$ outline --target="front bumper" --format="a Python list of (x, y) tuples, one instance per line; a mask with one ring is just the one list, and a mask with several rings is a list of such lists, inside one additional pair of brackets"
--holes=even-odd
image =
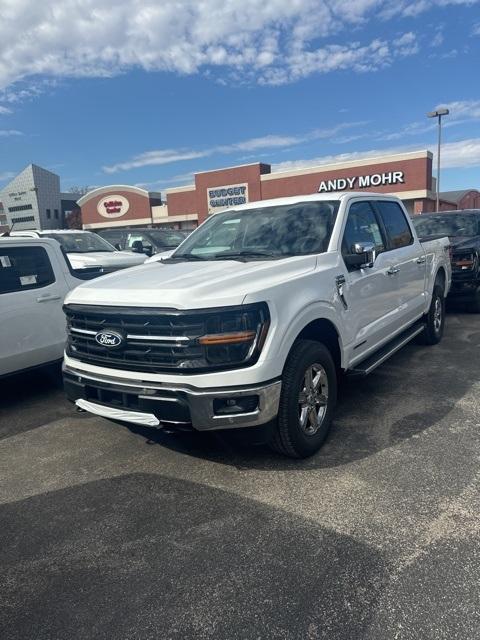
[[(99, 375), (87, 374), (64, 364), (63, 369), (64, 385), (67, 396), (81, 408), (101, 416), (147, 426), (161, 427), (163, 425), (191, 426), (197, 431), (207, 431), (260, 426), (266, 424), (275, 418), (278, 412), (281, 388), (281, 380), (266, 383), (232, 388), (201, 389), (188, 386), (163, 384), (147, 382), (140, 384), (136, 381), (112, 379)], [(222, 411), (232, 411), (232, 413), (222, 413)]]

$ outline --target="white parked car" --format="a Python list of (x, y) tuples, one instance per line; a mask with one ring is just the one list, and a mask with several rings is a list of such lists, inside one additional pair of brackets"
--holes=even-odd
[(141, 264), (145, 261), (145, 255), (127, 251), (119, 251), (107, 241), (93, 232), (77, 230), (55, 230), (41, 231), (33, 230), (31, 231), (14, 231), (10, 232), (10, 237), (40, 237), (52, 238), (58, 241), (67, 255), (73, 269), (87, 269), (93, 272), (97, 270), (99, 275)]
[(192, 233), (169, 258), (85, 283), (67, 295), (68, 340), (64, 363), (64, 381), (68, 397), (83, 409), (102, 416), (152, 426), (183, 424), (200, 431), (261, 426), (273, 448), (291, 457), (305, 457), (317, 451), (326, 438), (334, 414), (338, 372), (353, 376), (365, 376), (417, 335), (427, 344), (439, 343), (443, 335), (445, 299), (451, 283), (448, 237), (421, 243), (400, 199), (387, 195), (351, 192), (338, 194), (320, 194), (250, 203), (214, 215)]
[(0, 377), (23, 370), (62, 360), (66, 336), (66, 324), (62, 306), (66, 293), (84, 281), (75, 276), (59, 245), (55, 240), (46, 238), (0, 238)]

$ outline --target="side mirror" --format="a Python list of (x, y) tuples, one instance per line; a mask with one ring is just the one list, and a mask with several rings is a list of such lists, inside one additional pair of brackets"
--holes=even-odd
[(138, 253), (144, 253), (144, 251), (143, 244), (141, 240), (137, 240), (132, 243), (131, 248), (132, 251)]
[(360, 243), (355, 243), (352, 248), (352, 253), (344, 256), (345, 263), (350, 267), (360, 269), (373, 267), (376, 257), (376, 253), (375, 244), (368, 242), (362, 242)]
[(114, 245), (117, 250), (122, 250), (122, 248), (120, 244), (121, 243), (115, 243), (115, 245)]

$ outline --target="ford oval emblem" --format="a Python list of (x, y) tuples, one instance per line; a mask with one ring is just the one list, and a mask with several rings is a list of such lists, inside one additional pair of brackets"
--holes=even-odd
[(124, 343), (124, 336), (118, 332), (111, 330), (103, 330), (95, 334), (95, 340), (99, 345), (110, 348), (117, 348), (121, 347)]

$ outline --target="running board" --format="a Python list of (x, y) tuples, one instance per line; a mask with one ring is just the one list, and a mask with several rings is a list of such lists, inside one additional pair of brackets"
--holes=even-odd
[(363, 377), (369, 374), (417, 336), (426, 329), (423, 323), (414, 325), (394, 339), (374, 354), (351, 369), (347, 371), (347, 377)]

